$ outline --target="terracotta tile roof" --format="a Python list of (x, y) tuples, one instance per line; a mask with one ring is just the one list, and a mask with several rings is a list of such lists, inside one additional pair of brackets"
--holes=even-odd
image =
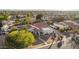
[(36, 23), (31, 25), (39, 29), (40, 30), (43, 28), (45, 28), (49, 26), (45, 23)]

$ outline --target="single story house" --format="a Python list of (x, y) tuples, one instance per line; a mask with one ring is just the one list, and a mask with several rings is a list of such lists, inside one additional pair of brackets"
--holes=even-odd
[(45, 23), (36, 23), (34, 24), (29, 25), (33, 28), (33, 33), (37, 34), (35, 35), (40, 35), (51, 34), (53, 31), (54, 30)]
[(63, 22), (58, 22), (60, 23), (54, 23), (54, 26), (58, 27), (60, 29), (68, 29), (70, 27), (68, 25)]

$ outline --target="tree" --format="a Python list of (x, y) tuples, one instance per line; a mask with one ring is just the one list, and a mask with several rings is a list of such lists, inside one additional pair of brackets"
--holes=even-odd
[(7, 20), (8, 16), (6, 15), (0, 15), (0, 20)]
[(56, 22), (60, 22), (66, 19), (64, 19), (64, 16), (57, 16), (59, 17), (55, 17), (54, 20)]
[(27, 23), (28, 25), (31, 21), (32, 16), (31, 13), (28, 13), (25, 18), (27, 18), (25, 20)]
[(33, 34), (32, 33), (25, 30), (22, 30), (18, 31), (13, 31), (8, 34), (6, 38), (6, 44), (8, 48), (25, 48), (29, 46), (30, 44), (31, 46), (33, 42), (34, 44), (35, 39)]
[(0, 27), (2, 27), (2, 20), (0, 20)]
[(73, 18), (75, 19), (73, 20), (79, 20), (79, 15), (75, 15)]
[(20, 24), (20, 20), (18, 19), (15, 20), (15, 25), (16, 25)]
[(38, 14), (36, 17), (37, 22), (41, 22), (42, 20), (43, 15), (42, 14)]

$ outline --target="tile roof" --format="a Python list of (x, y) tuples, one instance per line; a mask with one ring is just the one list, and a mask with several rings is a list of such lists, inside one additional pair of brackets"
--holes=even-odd
[(31, 26), (39, 29), (40, 30), (43, 28), (45, 28), (49, 26), (45, 23), (34, 23), (36, 24), (32, 24)]

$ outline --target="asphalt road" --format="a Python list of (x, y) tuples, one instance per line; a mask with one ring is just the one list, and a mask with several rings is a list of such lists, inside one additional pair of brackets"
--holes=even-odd
[(4, 48), (5, 42), (5, 35), (0, 35), (0, 48)]
[[(62, 44), (62, 46), (59, 48), (57, 47), (57, 43), (56, 44), (52, 44), (51, 47), (50, 46), (42, 47), (41, 49), (73, 49), (72, 43), (71, 43), (70, 39), (71, 40), (71, 36), (67, 38), (65, 37), (63, 38), (64, 43)], [(49, 48), (50, 47), (50, 48)]]

